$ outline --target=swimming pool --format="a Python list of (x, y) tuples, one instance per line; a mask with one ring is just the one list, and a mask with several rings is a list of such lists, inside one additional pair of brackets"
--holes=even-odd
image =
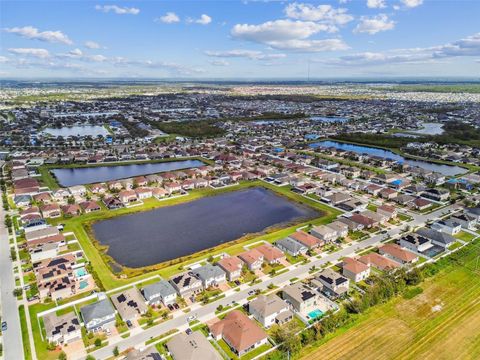
[(82, 277), (87, 275), (87, 273), (85, 269), (85, 267), (84, 269), (83, 267), (78, 269), (74, 272), (76, 273), (76, 277)]
[(315, 310), (314, 310), (308, 313), (309, 318), (311, 319), (315, 319), (319, 318), (323, 316), (323, 312), (321, 310), (317, 309)]
[(88, 287), (89, 284), (88, 281), (80, 281), (79, 285), (79, 289), (81, 290), (87, 287)]

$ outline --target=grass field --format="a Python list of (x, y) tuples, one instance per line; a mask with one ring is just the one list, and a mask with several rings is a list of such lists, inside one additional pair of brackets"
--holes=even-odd
[(480, 272), (475, 270), (477, 257), (480, 253), (480, 245), (477, 243), (464, 263), (451, 265), (435, 276), (427, 280), (420, 285), (423, 291), (410, 299), (399, 297), (383, 305), (378, 306), (359, 316), (356, 322), (348, 329), (342, 329), (331, 335), (322, 346), (304, 348), (300, 357), (304, 359), (348, 359), (352, 358), (373, 359), (480, 359)]
[[(292, 192), (286, 187), (277, 187), (260, 181), (245, 182), (235, 186), (218, 190), (209, 189), (193, 190), (186, 196), (160, 202), (154, 198), (144, 201), (144, 205), (133, 208), (124, 208), (113, 211), (104, 210), (69, 219), (56, 219), (49, 221), (53, 224), (65, 223), (65, 231), (73, 231), (105, 288), (110, 289), (157, 274), (167, 278), (178, 272), (189, 263), (205, 259), (212, 255), (227, 251), (233, 255), (244, 251), (243, 246), (247, 244), (262, 240), (273, 242), (294, 232), (297, 227), (308, 224), (313, 224), (317, 225), (329, 223), (341, 212), (337, 210)], [(175, 205), (180, 203), (218, 194), (224, 192), (238, 190), (256, 186), (262, 186), (272, 190), (279, 194), (287, 197), (291, 200), (303, 203), (321, 211), (321, 215), (317, 218), (307, 222), (284, 228), (272, 228), (269, 233), (261, 235), (252, 235), (205, 251), (189, 258), (184, 257), (184, 261), (174, 264), (155, 267), (131, 270), (126, 268), (130, 277), (126, 279), (122, 279), (112, 273), (105, 261), (106, 257), (98, 247), (92, 242), (85, 224), (117, 216), (140, 211), (144, 211), (164, 206)]]
[(24, 305), (20, 305), (18, 309), (19, 310), (19, 314), (22, 332), (22, 338), (24, 354), (25, 360), (28, 360), (32, 359), (29, 336), (28, 335), (28, 331), (26, 319), (26, 314)]

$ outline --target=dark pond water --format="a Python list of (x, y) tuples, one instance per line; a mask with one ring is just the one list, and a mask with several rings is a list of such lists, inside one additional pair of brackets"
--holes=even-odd
[(83, 184), (87, 184), (115, 180), (144, 175), (197, 167), (205, 165), (202, 161), (196, 160), (182, 160), (180, 161), (163, 162), (153, 163), (148, 163), (124, 165), (88, 167), (78, 168), (60, 168), (51, 170), (56, 177), (61, 186), (71, 186)]
[(407, 159), (402, 156), (390, 151), (378, 148), (345, 143), (334, 141), (326, 140), (310, 144), (310, 147), (314, 148), (319, 147), (333, 147), (337, 149), (342, 149), (342, 150), (355, 152), (363, 155), (363, 153), (384, 158), (392, 159), (401, 163), (405, 163), (410, 165), (420, 167), (432, 171), (438, 172), (448, 176), (452, 176), (468, 172), (468, 170), (458, 166), (444, 165), (426, 161), (419, 160)]
[(96, 239), (103, 245), (109, 245), (108, 254), (118, 263), (132, 268), (152, 265), (198, 252), (239, 238), (246, 234), (259, 232), (275, 224), (284, 223), (303, 218), (311, 218), (317, 216), (318, 212), (308, 207), (294, 203), (268, 190), (261, 188), (250, 189), (213, 196), (178, 205), (160, 208), (146, 212), (123, 216), (98, 222), (92, 225)]

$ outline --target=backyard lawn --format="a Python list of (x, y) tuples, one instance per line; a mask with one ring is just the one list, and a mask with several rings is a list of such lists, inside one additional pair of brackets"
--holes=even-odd
[(307, 359), (348, 359), (352, 358), (375, 359), (480, 359), (480, 273), (475, 265), (480, 247), (477, 243), (468, 258), (458, 263), (453, 263), (438, 274), (422, 283), (411, 299), (397, 298), (385, 304), (373, 308), (359, 317), (349, 329), (341, 329), (327, 338), (323, 345), (315, 348), (309, 347), (303, 349), (300, 357)]

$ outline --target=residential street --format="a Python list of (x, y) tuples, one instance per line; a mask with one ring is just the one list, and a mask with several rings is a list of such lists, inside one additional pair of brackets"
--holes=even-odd
[[(309, 271), (312, 266), (320, 267), (329, 262), (333, 263), (346, 256), (352, 256), (355, 252), (378, 244), (384, 239), (398, 235), (402, 230), (403, 226), (389, 230), (387, 234), (378, 234), (358, 243), (355, 243), (336, 252), (325, 256), (320, 259), (299, 266), (272, 278), (268, 278), (260, 283), (238, 292), (233, 291), (224, 298), (218, 300), (187, 313), (138, 333), (120, 341), (112, 343), (105, 347), (91, 353), (96, 359), (103, 359), (112, 356), (113, 349), (117, 346), (121, 352), (128, 348), (135, 347), (151, 338), (156, 337), (172, 329), (176, 328), (180, 330), (185, 329), (188, 317), (195, 313), (202, 322), (208, 320), (214, 317), (215, 310), (220, 305), (226, 306), (234, 302), (240, 303), (248, 297), (248, 292), (252, 290), (265, 290), (272, 283), (277, 286), (281, 286), (289, 283), (291, 278), (297, 278), (301, 279), (309, 276)], [(413, 213), (409, 213), (414, 219), (408, 224), (414, 227), (423, 225), (426, 222), (441, 217), (450, 210), (455, 210), (456, 205), (451, 205), (446, 207), (425, 215), (421, 215)]]
[(18, 310), (17, 301), (13, 295), (13, 291), (15, 287), (14, 275), (12, 269), (12, 263), (10, 259), (10, 249), (7, 230), (4, 223), (5, 213), (2, 201), (0, 198), (0, 278), (1, 300), (1, 305), (2, 321), (6, 321), (8, 325), (7, 331), (3, 332), (4, 358), (10, 360), (24, 359), (24, 356), (22, 343), (20, 322)]

